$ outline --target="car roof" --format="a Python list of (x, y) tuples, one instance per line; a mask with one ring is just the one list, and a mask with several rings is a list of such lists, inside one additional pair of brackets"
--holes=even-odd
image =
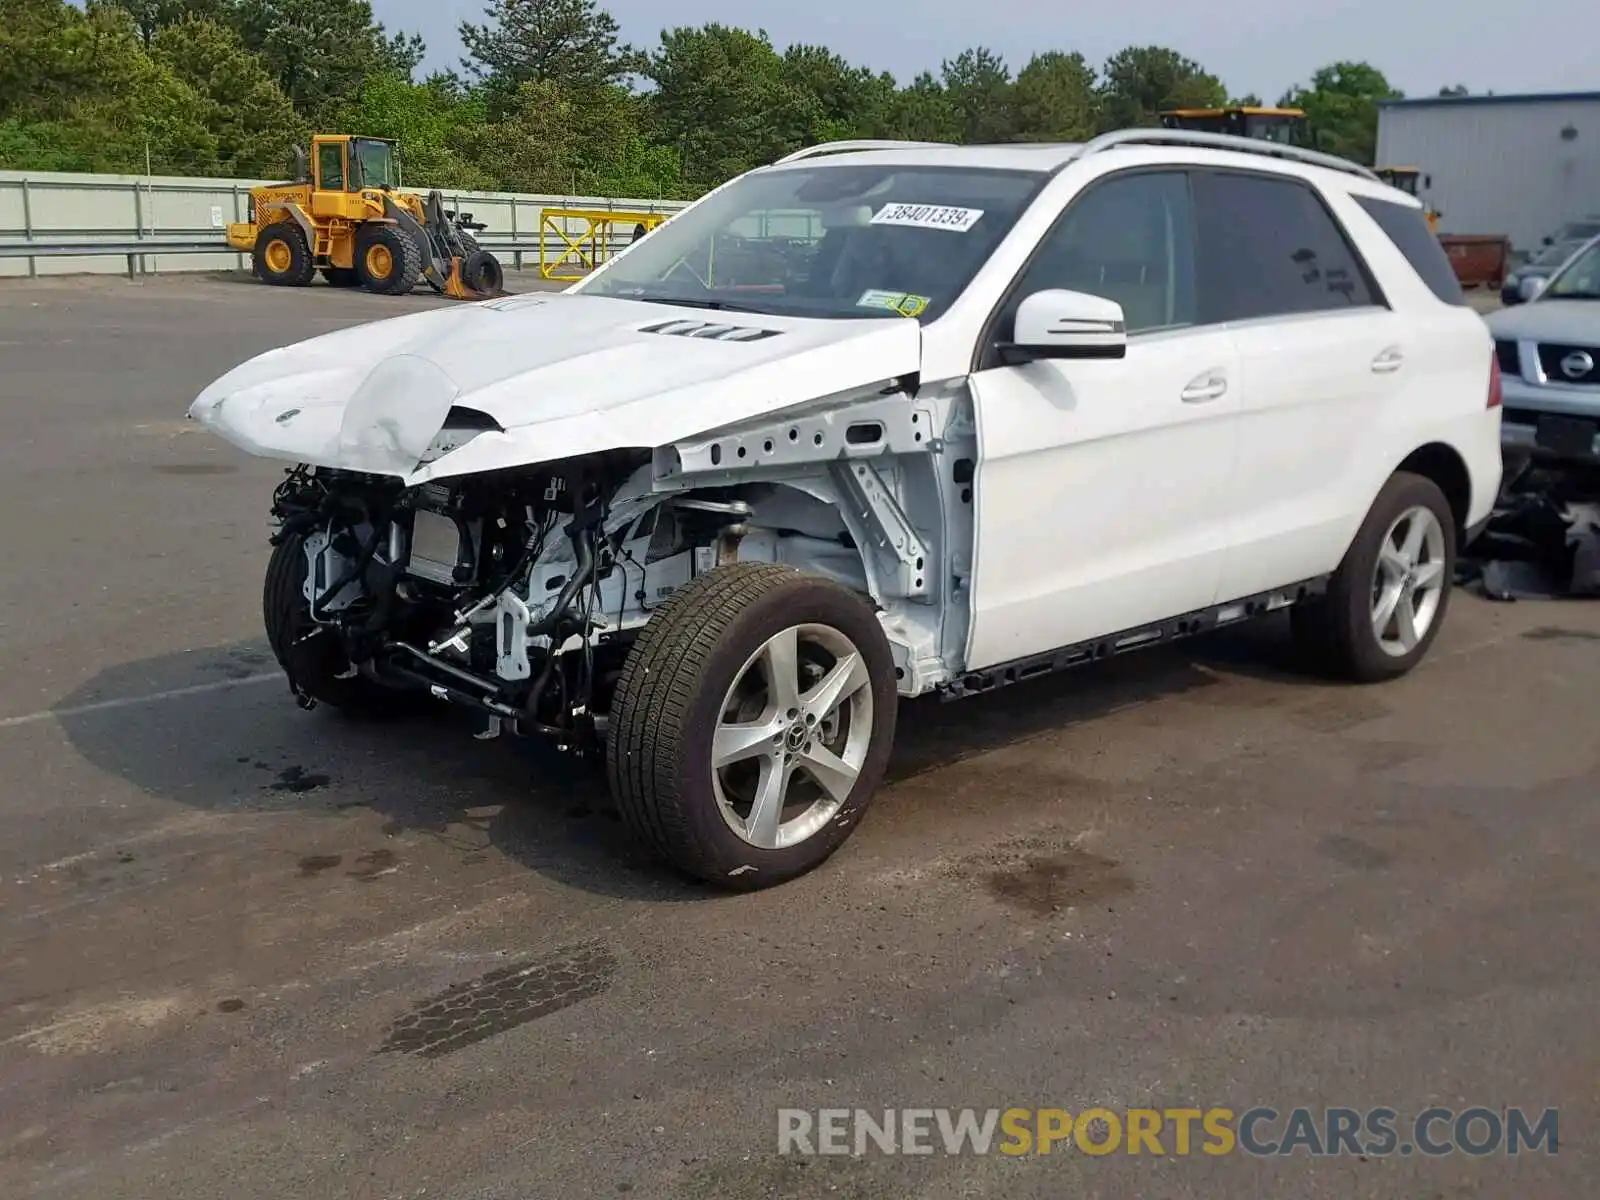
[(817, 167), (828, 164), (963, 168), (977, 170), (1005, 170), (1049, 174), (1089, 155), (1117, 147), (1136, 154), (1146, 162), (1214, 163), (1249, 166), (1328, 183), (1335, 177), (1351, 191), (1396, 199), (1420, 208), (1422, 202), (1382, 181), (1370, 168), (1320, 152), (1232, 135), (1158, 129), (1126, 129), (1104, 134), (1085, 142), (1027, 142), (975, 145), (901, 141), (842, 141), (804, 148), (759, 171)]
[(849, 151), (813, 156), (775, 164), (772, 169), (838, 164), (842, 165), (869, 162), (896, 166), (905, 165), (951, 167), (985, 170), (1017, 170), (1049, 173), (1080, 156), (1084, 143), (1049, 143), (1039, 142), (984, 145), (935, 146), (910, 143), (904, 147)]

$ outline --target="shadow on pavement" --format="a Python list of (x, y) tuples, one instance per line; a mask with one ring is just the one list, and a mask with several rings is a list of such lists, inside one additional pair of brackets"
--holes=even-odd
[[(205, 811), (334, 813), (361, 806), (384, 817), (386, 833), (421, 832), (459, 844), (478, 839), (517, 862), (570, 886), (621, 898), (682, 901), (716, 894), (663, 869), (627, 836), (606, 789), (600, 763), (574, 759), (537, 739), (475, 740), (483, 725), (469, 714), (443, 705), (434, 713), (404, 719), (358, 720), (325, 707), (301, 712), (273, 671), (275, 664), (263, 646), (248, 643), (144, 660), (109, 668), (57, 704), (58, 722), (86, 761), (152, 795)], [(1218, 679), (1200, 663), (1224, 650), (1247, 668), (1261, 650), (1239, 649), (1232, 634), (1178, 647), (1151, 650), (950, 704), (928, 697), (903, 703), (888, 783), (898, 782), (1039, 735), (1103, 718), (1111, 712), (1211, 686)], [(171, 692), (157, 702), (75, 711), (83, 706)], [(237, 685), (186, 695), (179, 690), (218, 681)]]

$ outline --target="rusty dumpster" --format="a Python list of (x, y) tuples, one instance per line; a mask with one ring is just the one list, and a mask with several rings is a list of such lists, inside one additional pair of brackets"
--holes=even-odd
[(1509, 270), (1511, 247), (1509, 236), (1500, 235), (1441, 234), (1438, 239), (1445, 250), (1457, 277), (1463, 287), (1487, 286), (1497, 289), (1501, 286)]

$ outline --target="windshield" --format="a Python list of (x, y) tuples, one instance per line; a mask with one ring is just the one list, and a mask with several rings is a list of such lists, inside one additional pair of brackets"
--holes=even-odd
[(351, 144), (355, 177), (353, 183), (356, 188), (395, 187), (393, 146), (387, 142), (368, 139), (354, 139)]
[(1295, 130), (1292, 124), (1284, 120), (1260, 119), (1248, 135), (1262, 140), (1266, 140), (1285, 145), (1293, 145), (1295, 138)]
[(1600, 300), (1600, 240), (1594, 240), (1551, 279), (1539, 298)]
[(586, 294), (792, 316), (832, 318), (935, 317), (959, 295), (1048, 177), (1036, 172), (838, 162), (752, 173), (650, 232), (624, 255), (573, 290)]
[(1576, 241), (1570, 240), (1560, 241), (1543, 249), (1527, 261), (1529, 266), (1558, 266), (1584, 245), (1582, 239)]

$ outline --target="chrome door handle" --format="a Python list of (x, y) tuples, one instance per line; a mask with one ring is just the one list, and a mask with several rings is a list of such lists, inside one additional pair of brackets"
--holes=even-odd
[(1198, 377), (1185, 387), (1180, 394), (1180, 399), (1186, 403), (1199, 403), (1217, 399), (1227, 392), (1227, 379), (1221, 371), (1212, 371)]
[(1391, 373), (1400, 369), (1403, 364), (1403, 353), (1399, 347), (1388, 347), (1374, 358), (1371, 364), (1372, 371), (1376, 373)]

